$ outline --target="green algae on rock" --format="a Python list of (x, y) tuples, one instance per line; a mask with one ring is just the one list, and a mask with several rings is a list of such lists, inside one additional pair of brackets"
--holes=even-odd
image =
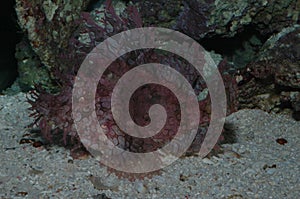
[(46, 67), (42, 64), (37, 56), (33, 51), (27, 40), (23, 39), (16, 47), (16, 51), (15, 56), (17, 60), (18, 64), (18, 70), (19, 76), (17, 80), (17, 82), (19, 86), (22, 91), (26, 91), (34, 89), (34, 84), (38, 84), (42, 85), (45, 89), (50, 89), (51, 81), (50, 83), (49, 72)]

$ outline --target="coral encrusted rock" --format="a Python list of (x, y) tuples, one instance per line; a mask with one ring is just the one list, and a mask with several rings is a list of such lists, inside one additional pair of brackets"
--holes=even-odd
[(300, 100), (300, 26), (296, 24), (295, 26), (283, 29), (281, 32), (271, 37), (264, 45), (261, 50), (259, 55), (256, 60), (251, 62), (241, 74), (242, 78), (239, 89), (239, 99), (241, 108), (260, 108), (269, 112), (279, 112), (287, 108), (292, 108), (295, 114), (300, 111), (299, 106)]
[(56, 59), (60, 53), (59, 51), (64, 49), (68, 44), (69, 39), (76, 25), (75, 21), (77, 20), (81, 12), (86, 8), (90, 1), (88, 0), (75, 0), (77, 1), (66, 0), (16, 0), (16, 9), (19, 25), (26, 34), (34, 51), (38, 56), (41, 61), (46, 67), (50, 68), (57, 63)]
[(285, 27), (291, 26), (294, 24), (299, 23), (299, 18), (300, 4), (298, 0), (274, 1), (266, 1), (268, 0), (258, 1), (232, 0), (185, 0), (184, 3), (185, 7), (175, 28), (198, 40), (205, 37), (210, 37), (216, 35), (221, 35), (225, 37), (232, 37), (237, 33), (243, 31), (245, 27), (250, 25), (257, 30), (263, 35), (272, 34), (277, 31), (278, 32)]

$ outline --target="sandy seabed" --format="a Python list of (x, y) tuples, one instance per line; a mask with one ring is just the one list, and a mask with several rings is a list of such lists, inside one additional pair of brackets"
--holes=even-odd
[[(161, 170), (160, 174), (150, 179), (140, 180), (131, 182), (126, 179), (120, 179), (111, 173), (94, 158), (88, 157), (82, 160), (72, 159), (68, 150), (57, 146), (53, 146), (47, 149), (43, 146), (35, 148), (31, 143), (21, 145), (19, 142), (28, 131), (25, 127), (33, 121), (28, 116), (28, 105), (24, 92), (14, 96), (0, 96), (0, 147), (1, 153), (0, 158), (1, 162), (0, 173), (0, 198), (6, 199), (11, 198), (90, 198), (98, 199), (114, 198), (225, 198), (229, 199), (244, 198), (299, 198), (300, 194), (300, 123), (285, 116), (268, 114), (260, 110), (241, 110), (229, 116), (226, 121), (233, 126), (232, 130), (236, 137), (236, 143), (222, 145), (224, 153), (209, 158), (189, 157), (180, 158), (173, 164)], [(278, 138), (283, 138), (287, 143), (278, 143)]]

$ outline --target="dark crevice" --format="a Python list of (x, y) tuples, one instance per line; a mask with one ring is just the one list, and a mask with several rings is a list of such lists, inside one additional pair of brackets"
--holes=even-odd
[[(86, 9), (85, 10), (86, 12), (90, 12), (94, 10), (96, 8), (102, 7), (101, 6), (103, 3), (104, 5), (105, 0), (90, 0), (88, 5)], [(127, 4), (131, 2), (128, 0), (122, 0), (122, 3), (123, 1), (126, 5)]]
[(106, 0), (90, 0), (88, 5), (85, 11), (88, 12), (90, 12), (96, 8), (101, 6), (105, 1)]
[(2, 1), (2, 5), (0, 5), (0, 38), (1, 42), (0, 59), (0, 93), (7, 88), (12, 85), (12, 84), (16, 79), (18, 75), (18, 71), (17, 62), (15, 58), (15, 50), (16, 44), (20, 41), (21, 37), (20, 30), (18, 27), (16, 20), (16, 15), (14, 7), (16, 3), (13, 1)]
[(259, 51), (260, 48), (269, 37), (271, 35), (262, 36), (253, 26), (249, 26), (243, 29), (245, 30), (237, 34), (231, 38), (227, 38), (220, 36), (214, 36), (209, 38), (205, 38), (200, 41), (200, 43), (206, 50), (215, 52), (222, 55), (224, 57), (229, 61), (233, 62), (237, 68), (242, 68), (254, 58)]

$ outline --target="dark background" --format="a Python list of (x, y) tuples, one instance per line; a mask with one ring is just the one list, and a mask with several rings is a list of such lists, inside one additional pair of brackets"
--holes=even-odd
[(0, 2), (0, 40), (1, 44), (0, 51), (0, 93), (4, 89), (8, 87), (13, 83), (17, 76), (17, 63), (14, 57), (15, 51), (15, 47), (16, 43), (20, 40), (20, 34), (18, 34), (18, 27), (16, 21), (16, 15), (14, 9), (15, 0), (5, 0)]

